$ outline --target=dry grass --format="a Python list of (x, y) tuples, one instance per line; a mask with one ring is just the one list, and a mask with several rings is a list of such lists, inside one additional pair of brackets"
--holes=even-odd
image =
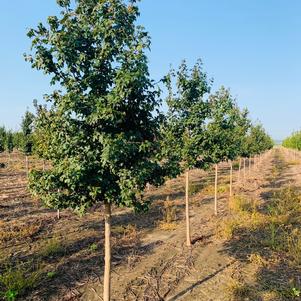
[(161, 222), (158, 223), (158, 228), (161, 230), (167, 231), (171, 231), (176, 230), (178, 226), (175, 222), (171, 222), (169, 223), (161, 221)]
[[(230, 201), (230, 207), (232, 214), (229, 218), (223, 221), (219, 228), (219, 232), (220, 236), (230, 241), (240, 238), (246, 242), (240, 244), (240, 247), (246, 246), (260, 250), (260, 254), (256, 251), (248, 256), (249, 262), (254, 265), (254, 269), (271, 272), (262, 272), (260, 278), (260, 286), (255, 289), (253, 285), (249, 285), (236, 280), (230, 283), (229, 290), (232, 300), (257, 300), (260, 295), (259, 300), (298, 300), (301, 296), (301, 284), (294, 275), (298, 270), (301, 274), (301, 203), (300, 193), (298, 189), (290, 186), (279, 190), (273, 194), (271, 198), (264, 205), (243, 196), (235, 196)], [(279, 272), (275, 272), (276, 266)], [(280, 170), (276, 169), (275, 174)], [(268, 256), (263, 254), (271, 254)], [(293, 275), (291, 271), (295, 271)]]
[(2, 225), (0, 225), (0, 241), (2, 242), (6, 242), (14, 239), (16, 240), (25, 239), (31, 237), (35, 235), (40, 231), (41, 227), (41, 222), (37, 221), (38, 222), (26, 223), (20, 223), (16, 222), (2, 223)]

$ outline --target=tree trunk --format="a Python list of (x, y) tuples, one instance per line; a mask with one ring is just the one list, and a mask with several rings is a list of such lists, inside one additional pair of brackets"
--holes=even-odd
[(45, 165), (45, 160), (43, 160), (43, 170), (44, 172), (46, 168)]
[(251, 161), (250, 156), (248, 159), (248, 174), (250, 177), (250, 173)]
[(111, 297), (111, 245), (111, 204), (105, 202), (105, 258), (104, 277), (103, 298), (104, 301), (110, 301)]
[(244, 183), (246, 180), (246, 158), (243, 158), (244, 164), (244, 171), (243, 169), (244, 173)]
[(217, 206), (217, 191), (218, 175), (218, 166), (219, 165), (215, 164), (215, 194), (214, 203), (215, 215), (219, 214), (218, 213)]
[(60, 219), (60, 210), (58, 208), (57, 213), (57, 218)]
[(229, 188), (230, 192), (229, 190), (230, 197), (232, 197), (232, 189), (233, 175), (233, 165), (231, 159), (230, 162), (230, 190)]
[(242, 181), (241, 180), (241, 156), (239, 159), (239, 164), (238, 177), (238, 182)]
[(186, 181), (185, 199), (185, 203), (186, 221), (186, 243), (188, 247), (191, 247), (191, 243), (190, 228), (190, 223), (189, 206), (189, 170), (187, 170), (186, 173)]
[(9, 151), (8, 156), (8, 168), (10, 168), (11, 164), (11, 154)]
[(29, 166), (28, 157), (26, 154), (25, 159), (26, 175), (27, 174), (28, 176), (29, 170)]

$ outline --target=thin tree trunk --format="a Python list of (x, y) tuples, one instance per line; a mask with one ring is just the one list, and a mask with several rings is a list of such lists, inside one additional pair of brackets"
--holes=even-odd
[(27, 176), (29, 172), (29, 167), (28, 156), (26, 154), (25, 160), (26, 172)]
[(230, 190), (229, 192), (231, 198), (232, 196), (232, 189), (233, 175), (233, 165), (231, 159), (230, 162)]
[(251, 162), (250, 164), (251, 160), (249, 156), (248, 161), (248, 174), (250, 177), (250, 170)]
[(8, 156), (8, 168), (10, 168), (11, 162), (11, 154), (9, 151)]
[(189, 206), (189, 170), (187, 170), (186, 173), (186, 179), (185, 179), (186, 184), (185, 197), (185, 203), (186, 221), (186, 243), (188, 247), (191, 247), (191, 243), (190, 228), (190, 223)]
[(60, 210), (58, 208), (57, 213), (57, 218), (60, 219)]
[(43, 160), (43, 170), (44, 172), (46, 168), (45, 165), (45, 160)]
[(104, 277), (103, 298), (104, 301), (110, 301), (111, 297), (111, 245), (111, 204), (107, 203), (105, 203), (105, 258)]
[(241, 180), (241, 156), (239, 159), (239, 164), (238, 177), (238, 182), (242, 181)]
[(218, 213), (217, 206), (217, 192), (218, 176), (218, 166), (219, 165), (215, 164), (215, 192), (214, 205), (215, 215), (219, 214)]
[(246, 180), (246, 158), (243, 158), (244, 164), (244, 171), (243, 169), (244, 175), (244, 183)]

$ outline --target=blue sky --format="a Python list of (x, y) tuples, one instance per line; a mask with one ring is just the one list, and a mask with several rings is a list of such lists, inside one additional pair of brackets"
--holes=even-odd
[[(198, 57), (203, 60), (205, 69), (210, 77), (214, 77), (214, 88), (224, 85), (230, 88), (241, 107), (248, 107), (254, 120), (259, 119), (274, 139), (282, 139), (292, 131), (301, 128), (301, 103), (300, 99), (301, 91), (301, 0), (295, 0), (189, 0), (144, 0), (140, 3), (141, 13), (139, 23), (145, 26), (152, 38), (152, 49), (149, 55), (151, 76), (155, 79), (160, 79), (168, 70), (171, 63), (175, 67), (185, 58), (192, 65)], [(23, 60), (23, 53), (29, 51), (30, 43), (26, 36), (26, 28), (35, 26), (39, 21), (43, 21), (48, 15), (55, 14), (57, 10), (55, 0), (2, 1), (0, 16), (0, 34), (1, 38), (0, 57), (0, 101), (1, 105), (0, 116), (0, 123), (13, 129), (18, 129), (21, 117), (27, 107), (32, 108), (32, 99), (42, 100), (43, 94), (50, 91), (48, 80), (42, 73), (31, 69), (30, 65)]]

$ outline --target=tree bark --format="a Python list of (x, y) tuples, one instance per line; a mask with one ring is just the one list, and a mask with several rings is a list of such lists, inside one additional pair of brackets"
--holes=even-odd
[(191, 247), (191, 242), (190, 227), (190, 223), (189, 206), (189, 170), (187, 170), (186, 173), (186, 177), (185, 181), (186, 183), (185, 188), (186, 186), (185, 195), (185, 203), (186, 221), (186, 243), (188, 247)]
[(111, 204), (105, 202), (105, 258), (104, 277), (103, 298), (104, 301), (110, 301), (111, 297)]
[(230, 162), (230, 190), (229, 188), (230, 192), (229, 190), (230, 197), (232, 197), (232, 189), (233, 175), (233, 165), (231, 159)]
[(214, 205), (215, 215), (219, 214), (218, 213), (217, 206), (217, 192), (218, 176), (218, 166), (219, 165), (215, 164), (215, 192)]

